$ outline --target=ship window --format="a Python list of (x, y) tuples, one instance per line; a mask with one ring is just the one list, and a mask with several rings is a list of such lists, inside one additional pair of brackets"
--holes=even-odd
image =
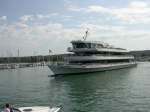
[(71, 61), (68, 63), (77, 64), (88, 64), (92, 63), (90, 64), (96, 63), (109, 64), (113, 63), (111, 64), (117, 63), (130, 62), (128, 59), (124, 60), (125, 59), (121, 59), (119, 60), (94, 60), (80, 61)]
[(102, 48), (103, 47), (102, 44), (97, 44), (97, 48)]
[(91, 44), (91, 47), (94, 48), (96, 47), (96, 44)]
[(28, 111), (32, 111), (32, 109), (30, 108), (22, 110), (26, 112)]
[(73, 47), (78, 48), (91, 48), (91, 44), (89, 43), (77, 43), (73, 45)]

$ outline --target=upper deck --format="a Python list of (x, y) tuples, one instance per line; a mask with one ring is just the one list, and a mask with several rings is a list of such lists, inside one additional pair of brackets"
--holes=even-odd
[(115, 47), (103, 42), (97, 41), (88, 41), (82, 40), (84, 41), (80, 40), (76, 40), (78, 41), (74, 41), (70, 42), (72, 43), (72, 49), (70, 46), (68, 49), (69, 52), (110, 52), (123, 53), (127, 53), (128, 51), (126, 49), (118, 48)]

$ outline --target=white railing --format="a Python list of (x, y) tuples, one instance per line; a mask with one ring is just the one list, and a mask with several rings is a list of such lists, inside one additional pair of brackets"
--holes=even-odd
[(101, 51), (114, 52), (129, 52), (127, 50), (119, 48), (97, 48), (99, 47), (91, 48), (76, 48), (68, 47), (67, 51), (72, 52), (76, 52), (89, 51)]
[(93, 55), (95, 56), (74, 56), (66, 57), (65, 60), (68, 61), (80, 61), (93, 60), (112, 60), (125, 59), (134, 59), (134, 57), (132, 56), (99, 56)]

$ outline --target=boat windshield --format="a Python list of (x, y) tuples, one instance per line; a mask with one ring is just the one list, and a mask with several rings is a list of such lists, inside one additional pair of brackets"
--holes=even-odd
[(74, 43), (73, 46), (73, 48), (91, 48), (91, 43)]
[(12, 108), (13, 112), (20, 112), (22, 111), (16, 108)]

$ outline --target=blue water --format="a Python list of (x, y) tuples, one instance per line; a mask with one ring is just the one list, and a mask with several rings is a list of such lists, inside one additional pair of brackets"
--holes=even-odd
[(51, 73), (48, 67), (42, 67), (26, 68), (11, 70), (0, 70), (0, 107), (2, 108), (6, 102), (19, 107), (20, 106), (29, 106), (44, 105), (42, 106), (51, 105), (62, 105), (64, 112), (150, 112), (150, 62), (145, 62), (143, 63), (139, 63), (137, 67), (123, 69), (96, 73), (83, 74), (66, 76), (54, 77), (48, 77)]

